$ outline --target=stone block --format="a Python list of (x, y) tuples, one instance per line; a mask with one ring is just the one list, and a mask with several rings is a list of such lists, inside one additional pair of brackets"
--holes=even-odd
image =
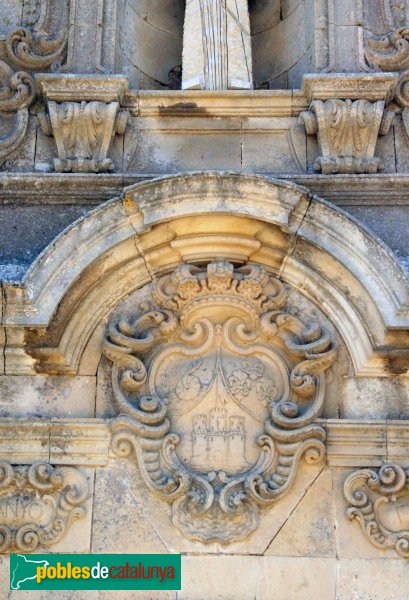
[[(336, 25), (335, 30), (335, 51), (336, 59), (335, 72), (355, 72), (359, 70), (357, 66), (358, 51), (357, 44), (358, 37), (356, 27), (341, 25)], [(348, 48), (348, 52), (345, 52), (345, 48)]]
[(333, 3), (334, 7), (334, 11), (335, 23), (339, 26), (357, 26), (357, 4), (355, 0), (342, 0), (342, 2), (336, 1)]
[(381, 418), (390, 419), (407, 418), (409, 415), (409, 406), (408, 385), (404, 379), (390, 378), (392, 379), (361, 378), (359, 379), (346, 379), (340, 407), (341, 413), (341, 418), (360, 419), (358, 418), (377, 419)]
[(148, 516), (149, 504), (148, 493), (141, 479), (136, 464), (130, 461), (120, 461), (116, 459), (107, 467), (96, 471), (95, 491), (92, 539), (92, 553), (114, 553), (119, 551), (123, 553), (168, 553), (167, 549), (161, 538), (160, 531), (156, 531), (156, 523), (151, 521)]
[(258, 0), (253, 3), (253, 7), (249, 6), (250, 12), (250, 22), (252, 35), (255, 35), (261, 32), (274, 27), (280, 22), (281, 14), (281, 2), (276, 0)]
[[(252, 118), (243, 121), (242, 136), (243, 141), (242, 160), (242, 166), (243, 172), (275, 173), (306, 172), (306, 157), (305, 153), (306, 143), (306, 135), (302, 127), (298, 125), (296, 119), (274, 119)], [(263, 147), (263, 153), (256, 152), (259, 147)]]
[(304, 3), (300, 3), (296, 9), (284, 20), (279, 22), (276, 26), (266, 29), (257, 34), (253, 35), (253, 59), (254, 79), (257, 83), (273, 79), (286, 72), (296, 63), (302, 58), (311, 41), (306, 38), (306, 28), (305, 24), (309, 17), (305, 12)]
[(280, 530), (266, 551), (265, 555), (282, 556), (336, 557), (335, 534), (335, 514), (333, 492), (332, 471), (325, 468), (309, 488)]
[(335, 591), (336, 569), (336, 559), (311, 558), (257, 557), (253, 556), (241, 557), (235, 556), (211, 557), (188, 556), (183, 560), (184, 570), (182, 591), (178, 593), (178, 600), (233, 600), (302, 600), (306, 598), (313, 598), (317, 600), (327, 600), (334, 597)]
[(391, 205), (382, 207), (382, 218), (379, 217), (379, 208), (375, 206), (347, 206), (348, 212), (365, 225), (399, 256), (406, 257), (408, 254), (408, 244), (406, 236), (409, 226), (409, 212), (406, 206), (402, 206), (397, 203)]
[(218, 118), (209, 118), (204, 121), (199, 118), (180, 119), (167, 117), (159, 119), (148, 117), (141, 120), (140, 129), (134, 154), (127, 167), (127, 171), (151, 173), (176, 173), (186, 170), (220, 169), (241, 171), (241, 122), (236, 119), (223, 120)]
[(0, 36), (4, 37), (11, 31), (21, 26), (22, 22), (22, 17), (24, 0), (10, 0), (0, 6)]
[(362, 557), (358, 557), (353, 559), (340, 559), (338, 566), (337, 591), (336, 596), (337, 600), (407, 600), (408, 564), (403, 560), (390, 560), (386, 561), (378, 555), (378, 558), (368, 559)]
[(126, 3), (123, 35), (120, 41), (123, 53), (126, 58), (125, 62), (129, 62), (145, 74), (153, 79), (158, 80), (166, 85), (168, 81), (168, 74), (171, 69), (177, 65), (181, 64), (182, 50), (182, 39), (157, 27), (141, 18), (134, 12), (129, 4)]
[(147, 15), (147, 22), (154, 26), (156, 28), (169, 33), (176, 37), (181, 38), (183, 31), (184, 7), (184, 2), (175, 2), (175, 0), (149, 0)]
[(5, 376), (0, 378), (0, 416), (5, 417), (39, 417), (43, 418), (50, 417), (93, 417), (95, 408), (96, 381), (94, 377), (58, 377), (37, 375), (36, 377), (28, 376)]

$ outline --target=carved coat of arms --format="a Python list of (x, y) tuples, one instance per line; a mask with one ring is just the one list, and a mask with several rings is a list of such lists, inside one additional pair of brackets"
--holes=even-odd
[(142, 477), (150, 490), (172, 504), (172, 522), (187, 537), (198, 541), (227, 543), (244, 538), (258, 526), (260, 508), (273, 504), (289, 489), (294, 479), (299, 459), (303, 456), (310, 462), (320, 461), (325, 453), (325, 431), (314, 422), (321, 414), (324, 402), (325, 372), (336, 357), (329, 333), (316, 324), (305, 324), (286, 310), (287, 295), (283, 284), (258, 265), (248, 265), (235, 269), (230, 262), (215, 262), (203, 268), (185, 264), (155, 283), (150, 304), (140, 306), (134, 317), (110, 322), (102, 351), (113, 362), (112, 379), (114, 392), (121, 415), (113, 421), (112, 448), (117, 455), (125, 456), (135, 451)]

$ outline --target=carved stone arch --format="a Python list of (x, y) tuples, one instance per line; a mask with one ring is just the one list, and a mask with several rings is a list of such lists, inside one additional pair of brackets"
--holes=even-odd
[[(184, 174), (148, 181), (125, 189), (123, 197), (108, 202), (75, 223), (58, 237), (33, 264), (21, 286), (5, 286), (6, 302), (4, 325), (21, 332), (21, 342), (5, 352), (8, 372), (23, 373), (31, 372), (95, 374), (99, 360), (101, 343), (107, 318), (116, 305), (132, 292), (184, 263), (204, 263), (221, 258), (240, 265), (249, 262), (263, 265), (271, 275), (278, 277), (319, 307), (338, 330), (349, 352), (355, 372), (360, 375), (385, 375), (397, 368), (403, 373), (408, 367), (403, 359), (396, 368), (394, 353), (407, 351), (408, 301), (408, 281), (400, 266), (386, 246), (342, 211), (316, 197), (311, 197), (306, 188), (269, 178), (228, 173), (207, 172)], [(217, 211), (218, 219), (211, 218)]]

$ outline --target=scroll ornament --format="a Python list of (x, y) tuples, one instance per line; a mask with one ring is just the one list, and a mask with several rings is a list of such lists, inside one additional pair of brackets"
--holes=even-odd
[(35, 96), (35, 85), (33, 77), (24, 71), (15, 72), (6, 62), (0, 60), (0, 117), (5, 121), (11, 120), (12, 124), (10, 132), (7, 136), (0, 139), (0, 165), (9, 158), (15, 151), (19, 149), (23, 142), (26, 134), (29, 121), (29, 113), (28, 109), (34, 100)]
[(366, 538), (379, 549), (394, 548), (399, 555), (404, 558), (409, 558), (409, 469), (403, 469), (400, 465), (388, 463), (379, 469), (363, 469), (352, 473), (346, 480), (344, 486), (344, 494), (349, 506), (347, 510), (348, 519), (358, 521)]
[(85, 516), (86, 512), (84, 505), (89, 493), (87, 478), (78, 470), (71, 467), (54, 467), (47, 463), (40, 462), (29, 466), (12, 466), (5, 462), (0, 462), (0, 552), (32, 552), (39, 548), (49, 548), (64, 538), (73, 522)]
[[(23, 26), (11, 31), (6, 38), (5, 47), (7, 57), (10, 62), (18, 68), (30, 71), (45, 71), (51, 67), (55, 69), (64, 59), (67, 53), (68, 31), (68, 4), (66, 0), (62, 2), (55, 2), (55, 0), (31, 0), (25, 4), (25, 16)], [(53, 29), (53, 21), (59, 16), (58, 33), (50, 33), (49, 29)]]
[(329, 333), (317, 324), (306, 325), (288, 310), (286, 289), (279, 279), (269, 276), (263, 267), (251, 263), (236, 270), (231, 263), (220, 261), (201, 268), (185, 264), (155, 283), (151, 303), (142, 305), (135, 315), (112, 320), (109, 325), (103, 345), (103, 353), (113, 363), (112, 384), (120, 415), (112, 424), (112, 450), (119, 456), (127, 456), (135, 452), (141, 474), (150, 491), (171, 504), (172, 522), (187, 538), (205, 543), (218, 542), (226, 544), (243, 539), (257, 528), (261, 510), (277, 502), (292, 486), (301, 456), (309, 463), (321, 462), (325, 454), (325, 430), (315, 422), (322, 412), (325, 394), (325, 372), (337, 357)]
[(395, 71), (400, 72), (395, 98), (402, 111), (402, 118), (405, 131), (409, 138), (409, 29), (405, 26), (407, 6), (407, 2), (392, 2), (389, 0), (384, 0), (384, 4), (388, 9), (384, 11), (390, 16), (387, 21), (392, 29), (387, 35), (381, 36), (376, 35), (367, 31), (364, 42), (364, 51), (365, 59), (371, 69), (375, 71), (381, 71), (388, 72)]

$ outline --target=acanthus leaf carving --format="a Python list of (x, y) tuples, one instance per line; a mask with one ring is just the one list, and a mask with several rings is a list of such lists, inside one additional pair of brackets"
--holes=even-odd
[(66, 535), (73, 522), (84, 517), (86, 513), (84, 504), (88, 497), (89, 491), (87, 479), (79, 470), (72, 467), (54, 467), (47, 463), (39, 462), (29, 466), (13, 466), (5, 462), (0, 462), (0, 552), (32, 552), (39, 548), (48, 548), (57, 543)]
[(409, 470), (393, 463), (387, 463), (379, 469), (363, 469), (353, 472), (346, 480), (344, 486), (344, 495), (349, 505), (346, 514), (349, 519), (358, 521), (365, 536), (373, 545), (380, 549), (394, 548), (399, 555), (404, 558), (409, 558)]
[(384, 101), (370, 102), (365, 99), (354, 100), (329, 99), (325, 101), (315, 99), (311, 104), (309, 111), (302, 112), (298, 121), (305, 126), (308, 135), (317, 135), (323, 155), (317, 158), (314, 167), (316, 171), (326, 174), (349, 173), (375, 173), (384, 168), (381, 159), (374, 156), (378, 136), (387, 134), (393, 121), (394, 113), (385, 110), (385, 105)]
[(56, 172), (107, 172), (113, 170), (113, 161), (107, 157), (110, 146), (115, 134), (124, 135), (128, 116), (126, 111), (120, 110), (119, 102), (112, 102), (108, 103), (99, 101), (65, 102), (60, 104), (51, 100), (47, 104), (48, 112), (40, 113), (39, 118), (43, 133), (54, 137), (58, 153), (58, 158), (54, 160), (54, 167)]
[(104, 354), (113, 363), (112, 376), (113, 391), (121, 414), (112, 424), (112, 450), (119, 456), (128, 456), (134, 451), (143, 479), (152, 492), (172, 505), (172, 522), (186, 537), (206, 543), (214, 542), (227, 543), (244, 538), (257, 528), (260, 510), (274, 503), (290, 489), (301, 457), (312, 463), (320, 462), (325, 454), (325, 430), (314, 422), (323, 410), (325, 373), (337, 356), (329, 334), (319, 325), (307, 325), (286, 310), (287, 294), (283, 284), (258, 265), (249, 265), (236, 269), (229, 262), (210, 263), (205, 270), (185, 264), (155, 283), (151, 305), (143, 305), (133, 318), (115, 320), (109, 324), (103, 347)]

